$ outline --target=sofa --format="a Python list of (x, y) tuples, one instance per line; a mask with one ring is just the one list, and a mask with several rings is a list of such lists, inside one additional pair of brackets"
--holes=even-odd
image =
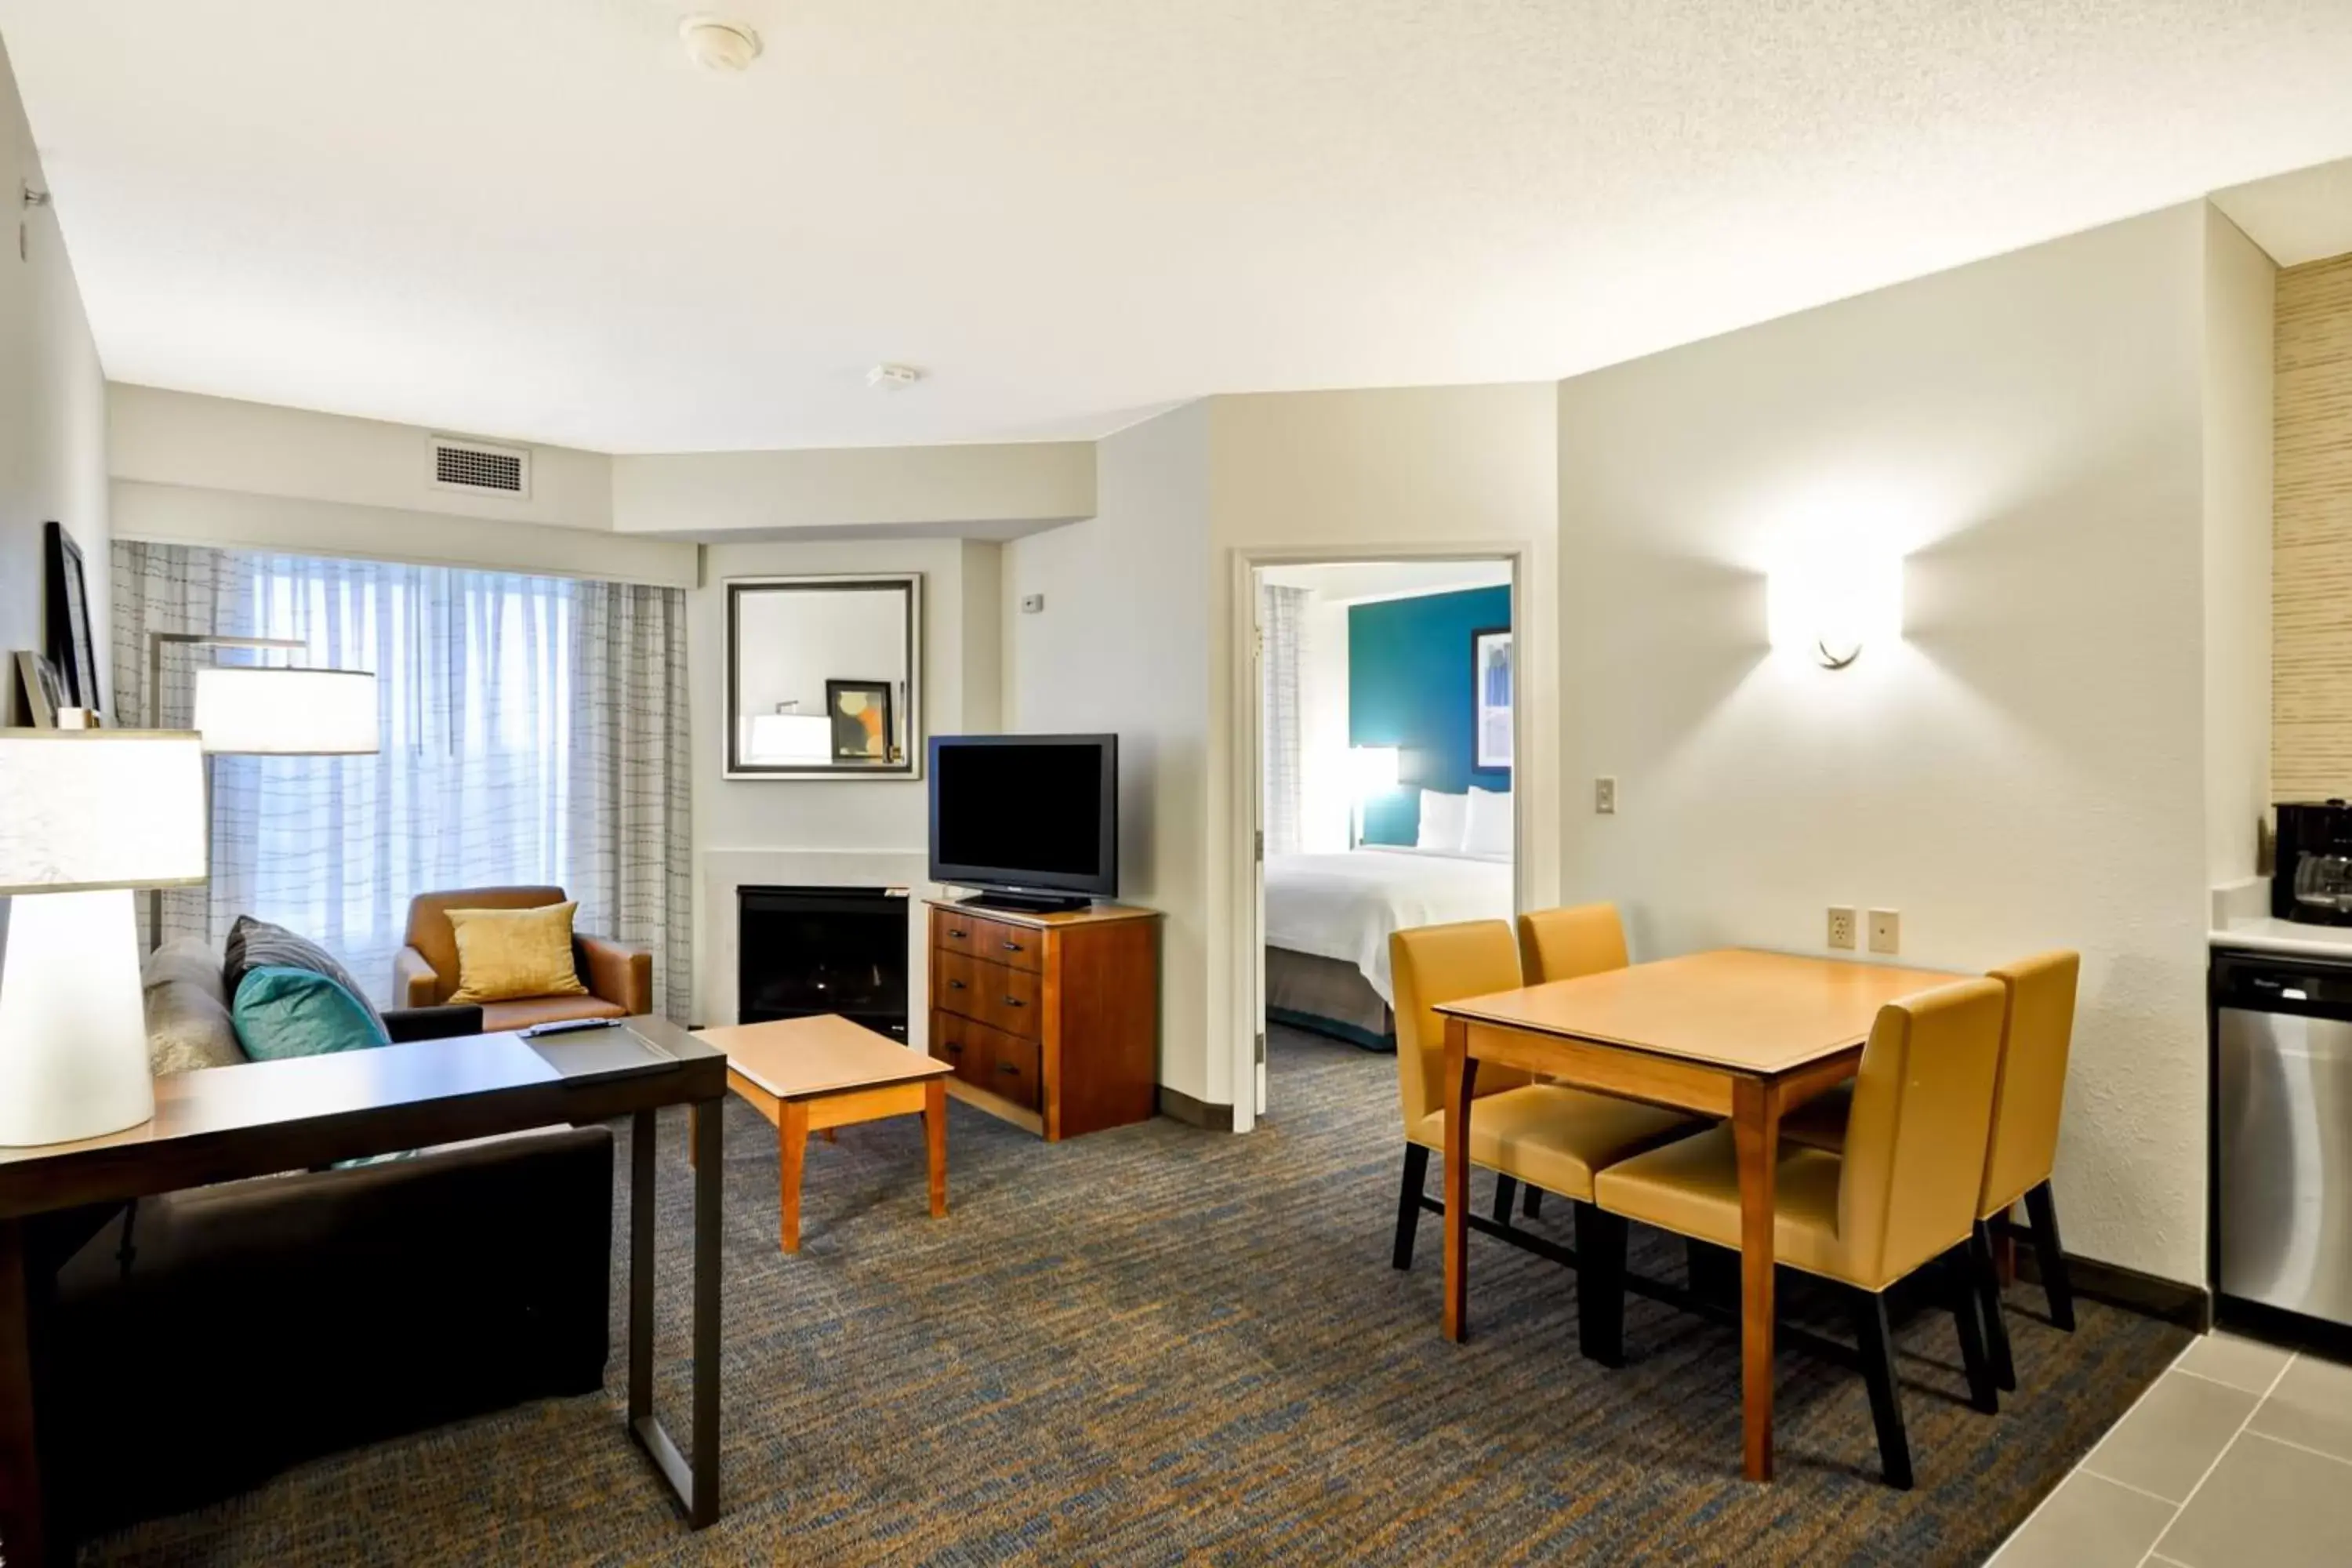
[[(550, 885), (467, 889), (419, 895), (411, 903), (404, 949), (395, 956), (394, 1001), (400, 1007), (424, 1007), (447, 1003), (459, 985), (458, 956), (449, 910), (533, 910), (566, 901), (564, 890)], [(654, 1011), (651, 952), (644, 947), (575, 931), (573, 945), (574, 970), (588, 994), (512, 999), (483, 1004), (485, 1031), (516, 1030), (546, 1022), (645, 1015)]]
[[(608, 1129), (566, 1127), (450, 1145), (389, 1159), (193, 1189), (87, 1215), (59, 1270), (44, 1334), (43, 1422), (58, 1507), (79, 1534), (196, 1506), (249, 1489), (285, 1467), (336, 1450), (541, 1397), (589, 1394), (602, 1387), (609, 1352), (614, 1146)], [(394, 1041), (479, 1034), (480, 1010), (461, 1006), (385, 1013)], [(194, 965), (185, 951), (151, 955), (150, 969), (184, 982)]]

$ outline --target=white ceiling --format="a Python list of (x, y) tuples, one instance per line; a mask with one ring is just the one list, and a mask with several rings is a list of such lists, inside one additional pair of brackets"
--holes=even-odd
[[(0, 0), (0, 16), (109, 373), (119, 379), (453, 428), (627, 451), (1095, 436), (1164, 404), (1209, 392), (1550, 378), (2352, 152), (2352, 6), (2340, 0), (760, 0), (733, 5), (765, 34), (767, 55), (740, 79), (698, 73), (675, 44), (676, 0)], [(930, 383), (892, 396), (865, 387), (865, 369), (886, 358), (929, 366)]]
[(2347, 159), (2215, 192), (2212, 201), (2281, 266), (2293, 266), (2352, 253), (2352, 159)]

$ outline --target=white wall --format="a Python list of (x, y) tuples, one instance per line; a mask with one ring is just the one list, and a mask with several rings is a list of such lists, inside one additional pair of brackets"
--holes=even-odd
[(2205, 209), (2204, 428), (2205, 757), (2207, 880), (2218, 886), (2256, 875), (2260, 832), (2271, 805), (2273, 468), (2275, 266), (2229, 218), (2210, 206)]
[(434, 434), (462, 434), (115, 383), (107, 392), (117, 535), (163, 542), (269, 550), (690, 586), (698, 572), (695, 545), (683, 541), (616, 535), (613, 530), (610, 460), (602, 454), (532, 445), (530, 494), (514, 498), (438, 489), (430, 483), (429, 444)]
[(11, 660), (0, 686), (0, 723), (23, 718), (12, 658), (15, 649), (44, 650), (44, 523), (58, 520), (81, 548), (104, 690), (111, 702), (108, 661), (110, 507), (106, 479), (105, 384), (54, 208), (26, 210), (17, 202), (18, 183), (47, 188), (4, 50), (0, 46), (0, 172), (8, 219), (0, 242), (0, 656)]
[[(1207, 973), (1212, 916), (1205, 900), (1202, 837), (1209, 789), (1209, 410), (1195, 403), (1105, 438), (1097, 447), (1097, 515), (1087, 521), (1013, 541), (1003, 547), (1003, 728), (1015, 732), (1117, 732), (1120, 739), (1121, 898), (1161, 910), (1161, 1082), (1200, 1101), (1230, 1103), (1229, 1063), (1208, 1048)], [(1044, 612), (1022, 615), (1019, 599), (1043, 593)]]
[(705, 536), (727, 531), (832, 531), (852, 528), (952, 525), (962, 533), (1013, 534), (1089, 515), (1095, 500), (1095, 450), (1090, 442), (1044, 443), (626, 456), (612, 458), (614, 521), (623, 531), (663, 531)]
[[(2203, 752), (2203, 212), (2184, 206), (1586, 375), (1559, 386), (1565, 897), (1619, 900), (1640, 958), (1734, 943), (1819, 952), (1828, 904), (1899, 908), (1907, 962), (1969, 972), (2047, 946), (2079, 948), (2085, 963), (2058, 1178), (2070, 1248), (2179, 1280), (2203, 1278), (2205, 882)], [(1760, 567), (1793, 531), (1826, 522), (1867, 525), (1906, 550), (1907, 633), (1840, 672), (1766, 654)], [(1583, 810), (1585, 780), (1619, 778), (1618, 816)]]

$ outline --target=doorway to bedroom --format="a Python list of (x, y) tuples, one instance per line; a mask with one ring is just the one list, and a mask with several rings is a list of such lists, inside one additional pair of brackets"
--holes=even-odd
[(1256, 736), (1254, 798), (1263, 848), (1258, 862), (1256, 993), (1263, 1036), (1274, 1043), (1257, 1063), (1257, 1114), (1280, 1119), (1285, 1073), (1297, 1063), (1392, 1080), (1395, 1041), (1387, 938), (1399, 928), (1514, 915), (1517, 826), (1514, 561), (1496, 558), (1284, 563), (1254, 567)]

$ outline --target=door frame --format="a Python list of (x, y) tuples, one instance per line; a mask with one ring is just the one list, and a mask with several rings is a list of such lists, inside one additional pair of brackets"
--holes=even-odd
[[(1509, 566), (1515, 660), (1542, 639), (1530, 636), (1533, 604), (1529, 574), (1537, 567), (1538, 542), (1522, 541), (1346, 545), (1236, 546), (1231, 552), (1232, 616), (1228, 631), (1232, 687), (1229, 696), (1229, 848), (1226, 922), (1231, 937), (1232, 1005), (1227, 1030), (1232, 1046), (1233, 1131), (1250, 1131), (1264, 1111), (1265, 1080), (1256, 1045), (1265, 1026), (1263, 984), (1263, 892), (1256, 837), (1262, 826), (1261, 747), (1263, 722), (1255, 575), (1259, 568), (1391, 562), (1501, 561)], [(1516, 662), (1513, 692), (1513, 913), (1528, 908), (1530, 834), (1528, 780), (1541, 768), (1525, 743), (1530, 735), (1530, 684)]]

